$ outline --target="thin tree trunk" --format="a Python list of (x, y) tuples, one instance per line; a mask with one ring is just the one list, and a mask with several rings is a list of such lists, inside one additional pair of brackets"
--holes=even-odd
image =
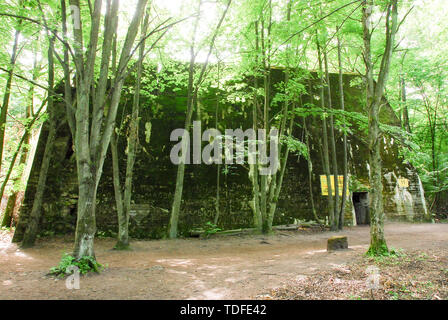
[[(17, 159), (23, 144), (28, 134), (27, 131), (26, 131), (19, 142), (19, 145), (18, 145), (16, 150), (12, 157), (12, 159), (9, 167), (4, 179), (3, 180), (0, 189), (0, 194), (2, 197), (4, 193), (8, 182), (9, 180), (15, 165), (15, 163)], [(11, 219), (11, 217), (5, 211), (5, 215), (3, 217), (2, 221), (1, 226), (6, 226), (10, 225)], [(24, 130), (29, 130), (29, 126)]]
[[(123, 197), (120, 180), (119, 165), (119, 160), (117, 148), (117, 136), (116, 132), (112, 132), (111, 143), (112, 164), (113, 170), (113, 181), (116, 204), (118, 221), (119, 231), (120, 234), (121, 229), (125, 227), (126, 221), (123, 206)], [(116, 246), (117, 249), (121, 249), (121, 247)]]
[(219, 163), (217, 166), (217, 188), (216, 192), (215, 211), (214, 224), (217, 225), (219, 220), (220, 214), (220, 174), (221, 166)]
[[(322, 118), (322, 137), (323, 141), (322, 145), (323, 149), (323, 161), (324, 167), (323, 167), (327, 182), (328, 188), (328, 204), (329, 220), (330, 226), (333, 226), (335, 218), (334, 213), (334, 204), (332, 190), (330, 165), (328, 143), (328, 138), (327, 125), (326, 114)], [(320, 46), (317, 33), (316, 34), (316, 42), (317, 46), (319, 63), (320, 77), (320, 94), (321, 106), (324, 111), (326, 108), (325, 104), (324, 87), (324, 76), (322, 64), (322, 59)]]
[[(18, 54), (18, 48), (20, 33), (19, 29), (22, 23), (21, 19), (18, 24), (18, 27), (15, 32), (13, 48), (12, 49), (10, 60), (9, 70), (7, 75), (7, 79), (5, 89), (2, 106), (0, 114), (0, 171), (1, 173), (3, 155), (4, 151), (4, 143), (7, 119), (7, 115), (9, 106), (13, 76), (15, 66)], [(20, 2), (20, 8), (22, 5), (22, 0)]]
[(407, 104), (407, 97), (406, 88), (406, 84), (404, 76), (402, 76), (400, 81), (401, 85), (401, 99), (403, 106), (403, 112), (402, 110), (403, 115), (402, 120), (403, 118), (403, 125), (405, 129), (408, 133), (412, 133), (410, 126), (409, 115)]
[[(9, 168), (0, 188), (0, 195), (3, 195), (7, 184), (12, 173), (15, 163), (20, 152), (23, 144), (24, 143), (26, 138), (27, 138), (26, 132), (29, 132), (39, 117), (41, 112), (46, 104), (47, 100), (47, 99), (42, 102), (42, 103), (39, 109), (35, 114), (30, 122), (26, 125), (25, 130), (25, 132), (20, 141), (14, 154), (13, 154), (11, 162)], [(3, 217), (2, 222), (2, 225), (4, 222), (7, 226), (7, 223), (11, 220), (4, 220), (9, 218)], [(14, 236), (16, 240), (16, 235), (18, 233), (16, 232)], [(17, 241), (13, 240), (15, 242), (21, 241), (21, 239)]]
[[(118, 240), (115, 248), (120, 249), (129, 249), (129, 224), (131, 205), (132, 191), (133, 173), (137, 149), (138, 143), (139, 121), (141, 79), (143, 70), (143, 64), (145, 49), (145, 40), (143, 37), (140, 49), (140, 51), (137, 69), (136, 82), (130, 126), (130, 130), (128, 142), (128, 148), (126, 172), (124, 189), (123, 204), (123, 217), (119, 218), (119, 225)], [(145, 36), (148, 28), (149, 20), (149, 13), (146, 13), (142, 27), (142, 37)]]
[[(270, 56), (268, 51), (270, 44), (270, 30), (271, 24), (268, 23), (266, 39), (264, 32), (265, 32), (264, 19), (261, 19), (261, 47), (264, 81), (263, 79), (264, 87), (263, 121), (264, 137), (265, 149), (268, 150), (268, 131), (270, 122), (269, 119), (270, 104), (271, 98), (270, 77), (271, 73), (270, 66)], [(262, 234), (268, 234), (271, 230), (269, 224), (269, 220), (268, 195), (269, 189), (268, 176), (263, 173), (260, 177), (260, 205), (262, 220)], [(271, 20), (272, 1), (268, 0), (268, 6), (270, 10), (269, 20)]]
[[(259, 169), (258, 156), (254, 164), (250, 165), (249, 178), (252, 183), (252, 195), (253, 193), (252, 205), (254, 225), (261, 233), (262, 229), (263, 220), (260, 205), (260, 196), (259, 173)], [(253, 128), (254, 132), (258, 132), (258, 115), (259, 109), (258, 96), (258, 77), (257, 72), (255, 72), (254, 79), (254, 86), (253, 109)], [(255, 21), (254, 25), (255, 27), (255, 35), (256, 49), (257, 55), (255, 59), (255, 65), (258, 70), (258, 62), (259, 40), (258, 21)]]
[[(64, 76), (64, 95), (66, 110), (66, 114), (67, 122), (69, 126), (71, 133), (72, 137), (76, 136), (75, 135), (75, 114), (73, 108), (72, 86), (71, 81), (72, 83), (70, 68), (70, 58), (68, 49), (65, 45), (63, 48), (64, 58), (63, 64)], [(61, 4), (61, 8), (62, 30), (64, 42), (68, 40), (67, 35), (67, 23), (66, 4), (66, 0), (60, 0)]]
[[(273, 181), (271, 183), (271, 192), (269, 204), (269, 217), (268, 215), (269, 220), (268, 224), (269, 232), (271, 232), (276, 209), (283, 183), (284, 176), (285, 174), (290, 151), (288, 147), (286, 147), (283, 157), (281, 157), (280, 171), (279, 171), (272, 177)], [(290, 122), (288, 130), (288, 134), (292, 134), (293, 127), (294, 123), (294, 116), (291, 116)], [(287, 112), (286, 110), (285, 117), (286, 117)]]
[(308, 171), (308, 181), (310, 197), (311, 206), (313, 215), (316, 222), (320, 222), (320, 220), (317, 214), (314, 201), (313, 183), (312, 182), (313, 168), (311, 155), (311, 151), (309, 139), (309, 133), (307, 128), (306, 117), (303, 117), (303, 126), (305, 133), (305, 139), (307, 148), (309, 153), (308, 156), (307, 161), (308, 167), (307, 165)]
[[(343, 230), (344, 224), (345, 213), (345, 209), (347, 197), (348, 180), (347, 147), (347, 138), (345, 121), (345, 117), (343, 114), (343, 120), (342, 118), (344, 130), (343, 135), (343, 185), (341, 207), (339, 221), (339, 230)], [(339, 34), (339, 28), (338, 31), (338, 55), (339, 77), (339, 83), (340, 103), (342, 112), (346, 111), (345, 110), (345, 100), (344, 91), (343, 74), (342, 61), (341, 46), (341, 42)]]
[(369, 0), (364, 3), (362, 20), (364, 48), (364, 56), (366, 67), (367, 93), (367, 104), (369, 121), (368, 125), (369, 131), (369, 148), (371, 204), (370, 209), (370, 229), (371, 241), (368, 253), (372, 255), (382, 255), (389, 252), (384, 235), (384, 221), (382, 172), (381, 155), (381, 147), (382, 135), (379, 126), (379, 113), (386, 83), (388, 77), (395, 38), (398, 28), (398, 5), (397, 0), (391, 0), (387, 7), (386, 22), (386, 46), (380, 67), (378, 79), (375, 84), (373, 77), (373, 68), (371, 48), (371, 39), (372, 35), (371, 28), (371, 20), (373, 9), (373, 1)]
[(327, 51), (324, 49), (324, 56), (325, 72), (327, 85), (328, 107), (330, 110), (330, 141), (332, 157), (332, 162), (333, 178), (335, 190), (334, 201), (334, 219), (331, 225), (331, 230), (335, 231), (339, 229), (339, 219), (340, 215), (339, 206), (339, 191), (338, 170), (336, 149), (335, 132), (334, 123), (334, 119), (332, 111), (333, 107), (332, 103), (331, 90), (331, 85), (328, 67)]
[[(216, 190), (215, 211), (214, 224), (217, 225), (219, 220), (220, 214), (220, 186), (221, 166), (218, 162), (217, 168), (217, 172), (216, 179), (217, 177)], [(219, 97), (220, 83), (220, 65), (218, 61), (218, 71), (217, 69), (218, 82), (216, 99), (215, 120), (215, 128), (218, 129), (218, 125), (219, 121), (218, 119), (219, 115), (219, 102), (220, 95)]]
[[(267, 182), (268, 177), (264, 174), (259, 175), (260, 179), (260, 205), (262, 221), (262, 233), (267, 234), (270, 232), (268, 220), (267, 196), (268, 190), (268, 180)], [(264, 85), (265, 95), (264, 99), (263, 116), (263, 122), (264, 124), (263, 129), (265, 129), (264, 140), (266, 151), (267, 149), (267, 135), (269, 116), (269, 100), (270, 102), (269, 95), (270, 91), (268, 77), (267, 73), (270, 71), (265, 67)]]
[[(91, 84), (93, 81), (95, 57), (92, 53), (96, 51), (98, 42), (99, 28), (99, 22), (101, 14), (101, 1), (95, 1), (95, 9), (92, 15), (92, 23), (90, 35), (89, 52), (84, 55), (83, 32), (81, 25), (75, 16), (73, 20), (74, 46), (75, 53), (74, 62), (77, 68), (76, 77), (76, 86), (77, 106), (75, 116), (75, 130), (74, 142), (77, 167), (78, 183), (77, 220), (75, 235), (75, 239), (73, 256), (78, 260), (85, 256), (95, 257), (94, 250), (94, 238), (96, 230), (95, 208), (96, 202), (96, 184), (97, 170), (95, 161), (91, 158), (89, 141), (90, 97)], [(70, 5), (80, 9), (80, 5), (79, 0), (70, 0)]]
[[(133, 45), (147, 4), (147, 0), (139, 0), (123, 46), (117, 71), (111, 92), (110, 106), (105, 121), (93, 121), (90, 126), (90, 105), (91, 87), (94, 77), (94, 68), (99, 35), (99, 31), (101, 16), (101, 1), (95, 1), (92, 17), (92, 23), (90, 35), (89, 49), (84, 57), (82, 41), (82, 30), (80, 26), (74, 27), (75, 44), (75, 63), (78, 69), (76, 74), (77, 92), (77, 106), (75, 120), (76, 128), (74, 141), (76, 153), (79, 186), (78, 211), (75, 236), (74, 255), (78, 260), (85, 256), (94, 256), (94, 238), (96, 230), (96, 222), (95, 213), (97, 190), (102, 173), (104, 162), (115, 125), (116, 116), (126, 73), (126, 69), (130, 59)], [(113, 38), (114, 29), (110, 28), (103, 38), (108, 39)], [(102, 62), (103, 67), (110, 58), (110, 50), (108, 54), (104, 54)], [(79, 0), (70, 0), (71, 5), (79, 6)], [(104, 128), (101, 135), (94, 134), (98, 131), (98, 126)], [(95, 102), (93, 113), (95, 113), (97, 107), (102, 105)], [(97, 91), (94, 96), (98, 98), (101, 93)], [(113, 15), (108, 19), (116, 19)], [(90, 133), (94, 137), (92, 141)]]
[[(13, 218), (15, 212), (18, 212), (21, 204), (16, 202), (20, 191), (14, 190), (12, 194), (9, 196), (2, 223), (1, 225), (2, 227), (13, 226), (14, 223)], [(23, 143), (25, 146), (22, 151), (18, 164), (21, 166), (25, 166), (28, 158), (29, 151), (29, 147), (31, 132), (25, 130), (24, 134), (26, 135)], [(28, 100), (29, 100), (25, 115), (26, 119), (30, 119), (34, 114), (34, 95), (35, 87), (34, 83), (31, 83), (28, 93)], [(38, 77), (41, 65), (38, 60), (39, 44), (39, 37), (37, 37), (35, 50), (34, 55), (33, 70), (32, 81), (35, 83)], [(14, 179), (13, 186), (20, 181), (18, 180), (23, 180), (23, 173)], [(0, 199), (2, 198), (2, 194), (0, 192)]]
[(383, 188), (382, 183), (381, 160), (380, 155), (380, 135), (378, 117), (379, 106), (375, 101), (375, 89), (373, 77), (373, 64), (371, 58), (371, 46), (370, 42), (371, 38), (370, 28), (373, 5), (370, 3), (364, 6), (363, 11), (363, 18), (364, 44), (366, 68), (367, 88), (367, 104), (369, 120), (369, 153), (370, 175), (370, 195), (371, 199), (370, 214), (371, 226), (370, 231), (371, 241), (369, 251), (376, 255), (384, 252), (388, 252), (386, 241), (384, 235), (384, 229), (383, 222), (384, 218), (382, 198), (382, 192)]
[(23, 237), (22, 248), (28, 248), (33, 246), (37, 237), (39, 221), (41, 216), (43, 199), (45, 193), (46, 183), (50, 162), (53, 156), (53, 152), (56, 136), (56, 129), (54, 124), (50, 123), (49, 133), (47, 139), (38, 181), (36, 192), (34, 196), (33, 206), (31, 211), (26, 230)]
[(15, 206), (17, 200), (18, 192), (14, 191), (8, 198), (7, 204), (5, 210), (1, 224), (1, 227), (4, 228), (13, 227), (13, 217)]
[(34, 198), (33, 205), (25, 232), (23, 238), (22, 247), (27, 248), (33, 246), (37, 237), (39, 220), (40, 220), (42, 208), (42, 204), (46, 186), (46, 182), (51, 159), (53, 154), (53, 149), (56, 138), (57, 127), (56, 122), (56, 118), (54, 106), (54, 98), (52, 94), (54, 86), (54, 58), (53, 54), (54, 46), (54, 38), (49, 37), (48, 60), (48, 86), (49, 90), (48, 97), (48, 104), (47, 111), (49, 114), (49, 131), (47, 139), (38, 181), (36, 192)]
[[(310, 142), (309, 140), (311, 136), (308, 130), (307, 122), (306, 121), (306, 117), (303, 118), (303, 123), (305, 134), (305, 139), (308, 152), (308, 157), (307, 161), (308, 167), (308, 181), (309, 187), (310, 199), (313, 215), (316, 220), (316, 221), (320, 223), (321, 221), (318, 216), (317, 213), (315, 206), (313, 187), (312, 177), (313, 173), (313, 161), (311, 155), (311, 147)], [(310, 94), (311, 104), (314, 105), (314, 95)], [(310, 81), (309, 83), (309, 92), (311, 93), (312, 91), (312, 86)]]
[[(207, 68), (210, 56), (212, 52), (217, 35), (224, 20), (231, 4), (232, 0), (228, 0), (226, 8), (221, 17), (217, 25), (211, 40), (210, 41), (208, 54), (205, 62), (202, 66), (197, 82), (194, 81), (194, 67), (196, 55), (195, 48), (196, 35), (200, 16), (200, 8), (202, 4), (202, 0), (200, 0), (199, 3), (197, 12), (198, 12), (194, 25), (192, 42), (190, 48), (190, 60), (188, 85), (187, 108), (187, 112), (184, 129), (187, 133), (191, 126), (192, 119), (194, 108), (197, 107), (197, 102), (198, 92), (204, 78), (205, 72)], [(182, 151), (182, 159), (178, 167), (175, 190), (169, 225), (168, 228), (168, 236), (172, 239), (177, 238), (178, 232), (178, 223), (184, 183), (185, 163), (187, 153), (186, 151), (189, 147), (187, 137), (183, 136), (182, 139)]]
[[(268, 232), (272, 231), (273, 222), (282, 186), (290, 151), (288, 147), (285, 147), (284, 152), (281, 144), (278, 145), (278, 155), (279, 159), (275, 159), (275, 161), (280, 161), (280, 169), (270, 176), (269, 194), (268, 201), (269, 208), (268, 209)], [(287, 121), (289, 110), (289, 106), (292, 102), (288, 98), (283, 105), (282, 116), (279, 135), (280, 138), (286, 134), (291, 135), (293, 130), (294, 120), (294, 116), (291, 116), (288, 128), (287, 127)], [(290, 77), (289, 64), (290, 56), (289, 51), (287, 53), (287, 68), (285, 72), (285, 94), (289, 96), (291, 90), (288, 88)], [(269, 44), (270, 42), (270, 32), (272, 25), (272, 4), (270, 0), (269, 5), (270, 12), (269, 16), (270, 18), (268, 30)], [(292, 1), (289, 0), (287, 4), (287, 21), (290, 22)], [(268, 53), (270, 57), (270, 43), (268, 46)], [(270, 77), (268, 85), (270, 89)], [(289, 50), (289, 46), (288, 44), (287, 50)], [(270, 69), (270, 61), (268, 65)], [(266, 96), (270, 97), (270, 93)]]
[[(186, 139), (188, 137), (182, 137), (182, 159), (178, 167), (176, 179), (176, 184), (168, 230), (168, 236), (172, 239), (177, 238), (178, 232), (178, 223), (184, 183), (185, 163), (186, 162), (187, 150), (190, 146)], [(187, 110), (184, 128), (187, 131), (189, 131), (191, 124), (193, 112), (194, 77), (195, 51), (194, 53), (195, 47), (196, 34), (200, 17), (200, 11), (202, 0), (200, 0), (197, 11), (197, 15), (194, 26), (192, 42), (190, 48), (189, 80), (188, 81), (187, 106)]]

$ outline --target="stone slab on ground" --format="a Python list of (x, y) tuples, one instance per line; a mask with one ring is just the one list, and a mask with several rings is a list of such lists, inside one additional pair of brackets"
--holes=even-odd
[(347, 236), (333, 236), (327, 240), (327, 251), (331, 251), (342, 250), (348, 249), (348, 241)]

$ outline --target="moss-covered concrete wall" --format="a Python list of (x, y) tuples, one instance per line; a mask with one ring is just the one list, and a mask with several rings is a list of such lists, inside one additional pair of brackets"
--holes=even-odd
[[(183, 127), (185, 115), (186, 97), (185, 87), (168, 87), (163, 91), (154, 92), (150, 100), (143, 95), (139, 137), (140, 148), (135, 165), (133, 192), (133, 207), (130, 226), (131, 236), (139, 238), (159, 238), (166, 233), (175, 186), (176, 166), (172, 164), (169, 157), (171, 148), (176, 143), (170, 142), (170, 134), (172, 130)], [(76, 218), (77, 183), (75, 162), (69, 130), (65, 125), (60, 128), (46, 188), (42, 219), (40, 223), (41, 233), (65, 233), (74, 231)], [(428, 218), (421, 182), (414, 169), (399, 158), (397, 142), (385, 135), (383, 155), (385, 213), (389, 219), (401, 219), (412, 220)], [(202, 165), (187, 165), (180, 221), (180, 232), (185, 235), (193, 228), (202, 226), (208, 221), (214, 221), (217, 184), (217, 165)], [(220, 214), (219, 227), (226, 229), (252, 226), (252, 214), (249, 205), (251, 190), (247, 169), (239, 165), (220, 166)], [(291, 155), (289, 159), (274, 224), (292, 223), (295, 219), (312, 220), (307, 163), (304, 158)], [(117, 220), (113, 188), (111, 156), (106, 159), (98, 192), (97, 215), (97, 225), (100, 232), (113, 235), (117, 230)], [(368, 184), (368, 149), (365, 142), (366, 135), (361, 128), (354, 126), (348, 138), (349, 146), (349, 171), (352, 178), (351, 191)], [(252, 107), (249, 102), (235, 102), (235, 92), (219, 92), (220, 101), (218, 129), (231, 128), (251, 128)], [(312, 188), (318, 215), (324, 220), (327, 214), (326, 197), (321, 195), (320, 177), (323, 173), (320, 147), (321, 121), (319, 117), (309, 117), (305, 120), (312, 135), (310, 153), (313, 164)], [(20, 216), (25, 222), (31, 208), (48, 130), (44, 124)], [(363, 112), (364, 100), (363, 83), (354, 75), (345, 75), (344, 80), (347, 111)], [(126, 146), (126, 134), (132, 99), (131, 92), (124, 92), (117, 123), (125, 134), (119, 138), (118, 145), (120, 158), (121, 176), (124, 177)], [(201, 113), (195, 116), (202, 121), (203, 130), (215, 127), (216, 101), (216, 89), (211, 88), (202, 94), (200, 99)], [(303, 94), (302, 103), (319, 105), (317, 74), (311, 73), (305, 82), (309, 94)], [(392, 125), (399, 125), (399, 121), (387, 102), (382, 109), (382, 122)], [(353, 203), (349, 197), (345, 215), (346, 224), (355, 224)], [(339, 173), (342, 167), (342, 132), (336, 132)], [(303, 140), (302, 118), (297, 118), (294, 134), (296, 138)], [(284, 78), (282, 70), (272, 70), (273, 88)], [(410, 184), (408, 188), (399, 187), (398, 178), (409, 178)], [(333, 89), (334, 108), (339, 108), (339, 94)], [(337, 88), (337, 75), (331, 75), (332, 88)], [(147, 139), (149, 123), (152, 129), (149, 144)], [(22, 230), (26, 223), (21, 223)], [(272, 115), (277, 111), (273, 108)]]

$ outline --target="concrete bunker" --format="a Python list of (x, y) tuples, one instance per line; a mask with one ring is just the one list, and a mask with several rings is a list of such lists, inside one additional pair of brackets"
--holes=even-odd
[[(139, 133), (139, 149), (134, 170), (133, 199), (130, 226), (130, 235), (135, 238), (162, 238), (166, 233), (178, 168), (170, 162), (170, 151), (173, 144), (169, 139), (171, 131), (184, 125), (187, 95), (185, 87), (169, 84), (164, 92), (154, 92), (154, 100), (142, 99), (141, 122)], [(310, 146), (309, 155), (312, 160), (313, 170), (310, 183), (307, 159), (290, 154), (274, 221), (274, 225), (287, 225), (298, 219), (310, 221), (314, 219), (311, 203), (311, 195), (320, 219), (325, 220), (328, 215), (326, 196), (321, 193), (320, 176), (323, 172), (321, 154), (322, 121), (317, 117), (307, 115), (305, 119), (310, 135)], [(62, 123), (59, 127), (44, 198), (43, 211), (38, 231), (43, 235), (47, 232), (65, 234), (75, 231), (78, 187), (76, 164), (70, 131), (66, 123)], [(420, 221), (429, 219), (422, 186), (415, 168), (401, 159), (398, 146), (391, 137), (385, 136), (382, 145), (384, 211), (388, 220)], [(187, 165), (182, 208), (179, 224), (180, 235), (189, 235), (191, 231), (214, 219), (216, 211), (216, 196), (218, 188), (217, 165)], [(346, 208), (344, 213), (346, 225), (366, 224), (369, 220), (368, 211), (368, 183), (369, 170), (368, 163), (369, 146), (366, 142), (366, 133), (355, 125), (348, 137), (348, 172), (350, 177)], [(241, 166), (228, 166), (226, 171), (221, 167), (219, 183), (220, 196), (219, 201), (220, 214), (219, 227), (225, 229), (249, 228), (253, 226), (253, 213), (251, 208), (252, 192), (247, 170)], [(228, 91), (219, 91), (211, 86), (201, 94), (201, 119), (204, 128), (213, 128), (219, 118), (218, 129), (229, 128), (250, 128), (252, 124), (252, 106), (249, 101), (234, 98), (246, 94), (245, 83), (229, 84)], [(96, 211), (97, 229), (104, 234), (113, 235), (117, 232), (116, 204), (114, 194), (111, 156), (107, 154), (98, 191)], [(24, 198), (16, 231), (19, 238), (27, 224), (35, 195), (41, 161), (49, 126), (45, 123), (42, 128)], [(357, 75), (344, 74), (346, 111), (363, 114), (365, 87)], [(302, 98), (303, 106), (320, 104), (314, 97), (318, 96), (320, 81), (317, 73), (311, 71), (303, 82), (307, 89)], [(127, 129), (132, 100), (129, 92), (123, 96), (118, 113), (117, 126)], [(400, 121), (386, 100), (381, 112), (381, 121), (391, 126), (400, 126)], [(336, 131), (338, 167), (342, 167), (342, 132)], [(282, 69), (272, 69), (273, 88), (286, 78)], [(126, 137), (122, 136), (117, 143), (121, 162), (126, 152)], [(296, 126), (291, 134), (300, 140), (304, 137), (303, 127)], [(218, 93), (224, 98), (217, 116), (215, 100)], [(151, 122), (152, 133), (150, 143), (147, 139), (147, 126), (142, 124)], [(338, 74), (330, 74), (330, 81), (335, 88), (338, 83)], [(340, 108), (336, 89), (332, 94), (335, 109)], [(408, 180), (407, 186), (401, 188), (399, 178)], [(397, 186), (406, 197), (396, 197)], [(273, 111), (278, 111), (279, 105), (275, 105)], [(413, 206), (404, 206), (405, 200)], [(402, 210), (409, 207), (413, 210)], [(296, 118), (302, 123), (303, 119)]]

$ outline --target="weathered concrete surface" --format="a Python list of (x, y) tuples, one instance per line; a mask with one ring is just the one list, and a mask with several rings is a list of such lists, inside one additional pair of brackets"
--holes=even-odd
[[(159, 238), (166, 233), (175, 186), (177, 167), (170, 162), (170, 151), (175, 143), (170, 141), (170, 131), (184, 126), (186, 90), (179, 86), (175, 92), (168, 83), (165, 92), (155, 92), (156, 100), (147, 100), (143, 96), (139, 136), (140, 147), (135, 164), (130, 233), (134, 238)], [(40, 224), (42, 233), (53, 233), (62, 234), (74, 231), (76, 219), (77, 187), (76, 164), (68, 126), (61, 126), (51, 165)], [(382, 153), (385, 213), (388, 219), (412, 221), (429, 220), (421, 183), (414, 169), (400, 159), (397, 145), (391, 137), (384, 137)], [(179, 226), (180, 233), (187, 236), (193, 228), (203, 227), (208, 221), (214, 221), (217, 186), (217, 165), (202, 165), (187, 165)], [(253, 216), (250, 203), (252, 198), (247, 169), (238, 165), (227, 166), (221, 165), (220, 170), (220, 218), (218, 224), (221, 229), (252, 228)], [(294, 219), (314, 220), (310, 198), (307, 160), (291, 153), (287, 167), (274, 221), (274, 225), (294, 223)], [(117, 231), (117, 219), (113, 185), (111, 160), (109, 155), (105, 161), (103, 173), (98, 190), (96, 218), (98, 230), (104, 235), (114, 235)], [(350, 192), (368, 190), (368, 149), (364, 132), (355, 125), (351, 129), (354, 133), (348, 136), (349, 151), (348, 160), (351, 179), (360, 183), (350, 183)], [(220, 94), (225, 102), (220, 105), (218, 129), (222, 132), (224, 128), (252, 128), (252, 105), (234, 97), (245, 94), (244, 89), (232, 88)], [(306, 121), (311, 135), (310, 144), (310, 156), (313, 163), (312, 192), (319, 218), (324, 221), (328, 212), (326, 196), (321, 195), (320, 177), (323, 173), (320, 149), (322, 131), (320, 118), (308, 117)], [(44, 124), (26, 193), (21, 218), (25, 223), (31, 208), (48, 130)], [(344, 78), (346, 110), (352, 112), (363, 112), (364, 87), (357, 77), (348, 74)], [(121, 169), (121, 177), (125, 177), (126, 132), (129, 125), (128, 118), (132, 100), (128, 91), (119, 108), (117, 123), (124, 133), (118, 140)], [(200, 96), (202, 130), (215, 127), (216, 89), (211, 88)], [(303, 80), (309, 94), (302, 97), (303, 104), (320, 104), (317, 100), (319, 82), (315, 74), (311, 73), (311, 81)], [(399, 125), (399, 121), (387, 102), (381, 110), (381, 120), (390, 125)], [(347, 198), (345, 214), (345, 223), (352, 226), (357, 224), (351, 193)], [(342, 169), (342, 132), (336, 131), (336, 137), (338, 166)], [(283, 73), (279, 70), (272, 70), (273, 87), (283, 80)], [(410, 182), (409, 187), (397, 189), (397, 178), (407, 178)], [(293, 134), (298, 140), (303, 138), (303, 130), (296, 125)], [(152, 129), (151, 142), (147, 143), (146, 129), (150, 121)], [(338, 74), (331, 74), (332, 87), (337, 87)], [(333, 90), (334, 107), (339, 108), (337, 90)], [(278, 106), (273, 106), (272, 114), (278, 112)], [(16, 230), (21, 234), (26, 223)]]
[(348, 241), (347, 236), (333, 236), (327, 240), (327, 251), (334, 251), (348, 249)]

